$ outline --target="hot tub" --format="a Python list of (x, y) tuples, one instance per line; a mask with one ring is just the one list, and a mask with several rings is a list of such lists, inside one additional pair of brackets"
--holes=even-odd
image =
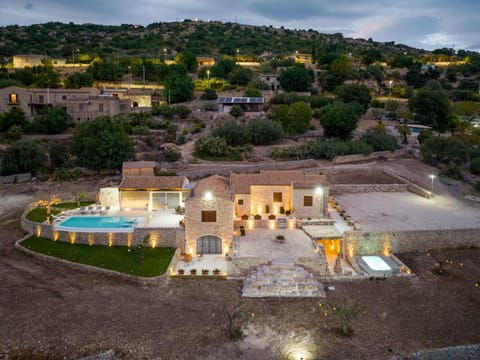
[(380, 276), (385, 277), (394, 275), (400, 272), (400, 265), (391, 258), (387, 256), (379, 255), (370, 255), (366, 256), (357, 256), (356, 259), (358, 264), (368, 275), (373, 276)]

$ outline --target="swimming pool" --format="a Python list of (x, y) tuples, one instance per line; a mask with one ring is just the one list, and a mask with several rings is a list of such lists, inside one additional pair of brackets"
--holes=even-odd
[(399, 273), (400, 271), (399, 265), (391, 257), (380, 255), (371, 255), (369, 256), (359, 256), (356, 258), (357, 262), (360, 266), (368, 275), (373, 276), (391, 276)]
[(137, 219), (132, 217), (114, 216), (72, 216), (55, 225), (55, 230), (61, 231), (80, 232), (133, 232), (134, 229), (137, 223)]

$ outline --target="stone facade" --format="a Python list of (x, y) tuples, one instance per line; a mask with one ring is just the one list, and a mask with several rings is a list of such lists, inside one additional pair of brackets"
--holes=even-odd
[[(194, 255), (197, 254), (197, 239), (206, 235), (211, 235), (219, 237), (222, 243), (222, 254), (231, 253), (233, 237), (233, 202), (229, 199), (214, 196), (213, 200), (206, 200), (202, 198), (191, 198), (187, 199), (185, 213), (186, 213), (185, 222), (185, 247), (184, 251)], [(202, 222), (202, 211), (216, 211), (216, 222)]]
[[(316, 193), (315, 188), (303, 189), (293, 189), (293, 209), (295, 217), (300, 218), (309, 218), (307, 217), (316, 218), (326, 216), (328, 212), (328, 189), (325, 187), (323, 187), (321, 193)], [(304, 196), (311, 196), (313, 201), (311, 206), (304, 206)]]
[[(285, 211), (292, 210), (293, 203), (291, 186), (269, 186), (251, 186), (250, 203), (250, 208), (251, 214), (259, 214), (259, 215), (267, 213), (279, 214), (282, 206)], [(274, 193), (282, 193), (282, 197), (281, 202), (274, 202)]]
[(451, 229), (449, 230), (426, 230), (406, 231), (384, 232), (372, 232), (352, 231), (344, 233), (344, 250), (348, 256), (372, 254), (389, 254), (389, 252), (398, 253), (417, 251), (425, 251), (437, 249), (442, 249), (464, 247), (480, 247), (480, 231), (477, 229)]

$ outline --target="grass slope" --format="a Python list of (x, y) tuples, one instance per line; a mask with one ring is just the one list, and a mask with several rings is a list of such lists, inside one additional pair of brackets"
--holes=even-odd
[(40, 237), (33, 236), (23, 241), (21, 245), (33, 251), (73, 262), (90, 265), (102, 268), (113, 270), (127, 274), (145, 277), (152, 277), (164, 274), (168, 267), (175, 251), (175, 248), (145, 248), (144, 253), (144, 259), (142, 263), (137, 262), (136, 251), (125, 246), (113, 246), (111, 247), (100, 245), (72, 244), (59, 241), (54, 241)]

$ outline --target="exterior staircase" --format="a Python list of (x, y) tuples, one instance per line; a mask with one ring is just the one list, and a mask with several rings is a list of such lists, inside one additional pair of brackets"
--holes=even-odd
[(320, 282), (314, 279), (313, 275), (301, 267), (296, 265), (294, 259), (274, 259), (270, 265), (264, 265), (259, 267), (248, 275), (244, 281), (242, 293), (242, 297), (325, 297), (323, 286)]

